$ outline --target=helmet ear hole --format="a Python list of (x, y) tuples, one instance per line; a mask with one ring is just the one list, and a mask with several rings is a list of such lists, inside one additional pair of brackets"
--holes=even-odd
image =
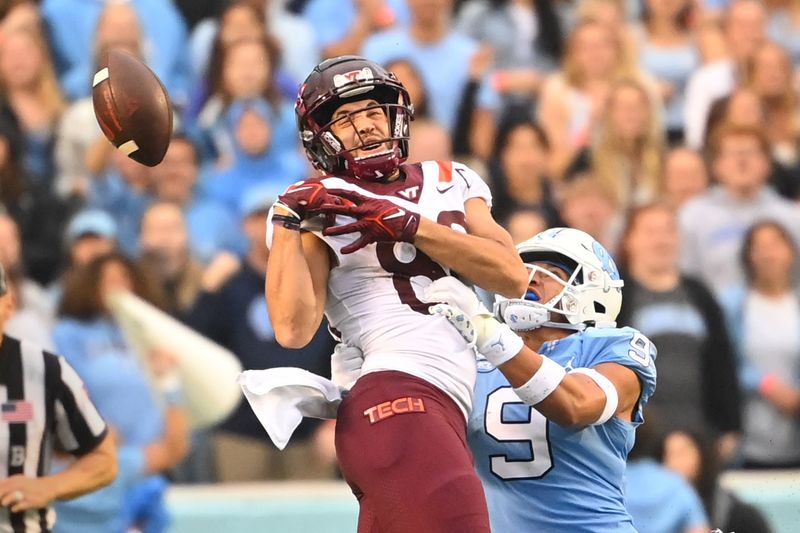
[(597, 301), (595, 301), (594, 304), (594, 309), (596, 313), (600, 313), (603, 314), (606, 312), (606, 308), (604, 305)]

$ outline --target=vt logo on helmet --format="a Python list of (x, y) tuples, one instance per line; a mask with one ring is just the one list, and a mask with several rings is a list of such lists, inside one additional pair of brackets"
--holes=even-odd
[(413, 118), (413, 108), (406, 90), (394, 75), (375, 63), (359, 56), (341, 56), (324, 61), (315, 67), (300, 88), (295, 106), (300, 137), (309, 159), (316, 168), (328, 174), (353, 177), (366, 180), (380, 180), (392, 175), (408, 156), (409, 123)]
[[(494, 313), (514, 331), (524, 331), (543, 326), (577, 330), (581, 330), (588, 326), (603, 327), (613, 327), (621, 306), (623, 281), (611, 256), (599, 242), (583, 231), (567, 228), (551, 228), (516, 246), (519, 254), (529, 271), (529, 285), (537, 273), (555, 280), (563, 289), (547, 301), (540, 301), (536, 293), (530, 290), (520, 299), (507, 299), (498, 296)], [(569, 276), (565, 281), (544, 266), (554, 266), (563, 271)]]

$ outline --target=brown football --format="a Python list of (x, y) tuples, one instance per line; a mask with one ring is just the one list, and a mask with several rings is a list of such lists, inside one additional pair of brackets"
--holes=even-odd
[(164, 86), (155, 74), (140, 60), (128, 52), (120, 49), (110, 49), (93, 80), (93, 104), (95, 115), (103, 132), (111, 143), (133, 160), (151, 167), (161, 162), (169, 145), (172, 131), (172, 111), (170, 99)]

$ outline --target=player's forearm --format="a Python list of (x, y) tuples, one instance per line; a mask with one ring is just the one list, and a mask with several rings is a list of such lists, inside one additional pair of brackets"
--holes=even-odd
[(309, 342), (319, 327), (321, 315), (314, 288), (313, 278), (303, 249), (300, 233), (276, 226), (267, 271), (265, 291), (270, 320), (276, 335), (276, 340), (283, 346), (289, 348), (301, 348)]
[(512, 298), (520, 297), (524, 293), (528, 283), (526, 270), (514, 248), (490, 239), (462, 233), (422, 217), (414, 242), (417, 247), (434, 260), (448, 267), (484, 289)]
[(568, 374), (552, 394), (536, 406), (536, 409), (546, 417), (564, 427), (583, 427), (596, 422), (603, 412), (606, 402), (606, 397), (602, 390), (590, 379), (583, 375), (572, 375)]
[(109, 484), (115, 479), (118, 467), (116, 457), (116, 450), (110, 433), (108, 433), (100, 444), (92, 451), (80, 457), (65, 470), (47, 477), (49, 486), (53, 487), (54, 495), (53, 499), (62, 500), (72, 499), (100, 488)]
[[(548, 395), (545, 399), (533, 406), (546, 417), (564, 427), (577, 426), (584, 426), (592, 423), (598, 419), (602, 413), (605, 405), (605, 397), (602, 391), (589, 379), (582, 375), (573, 375), (567, 374), (553, 392)], [(536, 352), (524, 346), (519, 354), (500, 366), (499, 369), (504, 375), (512, 386), (516, 388), (523, 386), (540, 370), (544, 358)]]

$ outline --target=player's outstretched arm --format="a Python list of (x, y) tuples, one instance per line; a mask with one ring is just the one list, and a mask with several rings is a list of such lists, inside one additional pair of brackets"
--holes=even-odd
[(523, 344), (521, 338), (507, 326), (488, 316), (475, 318), (477, 336), (476, 349), (503, 373), (521, 400), (532, 406), (546, 417), (564, 427), (581, 427), (604, 423), (615, 415), (630, 422), (641, 393), (641, 384), (635, 372), (619, 363), (603, 363), (589, 369), (577, 368), (568, 373), (561, 365)]
[(351, 191), (338, 190), (328, 198), (339, 203), (335, 205), (330, 202), (322, 203), (315, 211), (319, 213), (340, 214), (355, 218), (355, 222), (337, 226), (327, 226), (322, 234), (330, 236), (359, 233), (360, 237), (340, 250), (344, 254), (349, 254), (371, 243), (388, 241), (411, 242), (434, 260), (458, 273), (480, 287), (510, 297), (519, 297), (524, 293), (528, 283), (527, 271), (517, 253), (507, 232), (492, 219), (487, 203), (481, 198), (471, 198), (465, 202), (466, 234), (453, 229), (442, 220), (436, 222), (422, 217), (417, 213), (385, 199), (368, 198)]
[[(638, 378), (632, 370), (617, 363), (602, 363), (591, 369), (576, 369), (569, 373), (563, 374), (563, 378), (547, 396), (533, 406), (546, 417), (565, 427), (575, 426), (580, 427), (604, 422), (614, 416), (630, 421), (640, 396), (641, 386)], [(524, 345), (517, 355), (498, 367), (524, 401), (536, 392), (539, 383), (548, 378), (548, 373), (552, 373), (551, 366), (557, 364)]]
[(330, 260), (327, 249), (323, 241), (310, 233), (305, 233), (275, 225), (266, 276), (265, 292), (270, 319), (278, 342), (283, 346), (289, 348), (301, 348), (309, 343), (321, 324), (326, 300)]
[(472, 198), (465, 202), (465, 211), (468, 234), (464, 234), (450, 227), (422, 218), (413, 243), (434, 260), (448, 267), (470, 281), (484, 289), (512, 298), (516, 298), (525, 293), (528, 283), (527, 271), (514, 247), (511, 237), (492, 217), (488, 206), (482, 198)]
[(431, 313), (442, 315), (470, 342), (474, 342), (478, 352), (503, 373), (521, 400), (534, 407), (548, 418), (563, 426), (582, 426), (604, 423), (615, 415), (630, 421), (641, 394), (641, 385), (637, 376), (633, 371), (618, 363), (602, 363), (591, 369), (577, 368), (568, 374), (561, 365), (524, 345), (523, 340), (505, 324), (499, 322), (479, 301), (474, 293), (454, 278), (448, 277), (436, 281), (426, 289), (424, 300), (431, 302), (447, 302), (430, 307)]
[(265, 287), (268, 310), (277, 340), (282, 346), (289, 348), (301, 348), (310, 342), (320, 325), (325, 307), (330, 260), (325, 244), (312, 234), (301, 231), (301, 223), (323, 204), (332, 206), (353, 205), (344, 199), (330, 195), (319, 180), (311, 179), (298, 182), (290, 186), (280, 195), (270, 211), (268, 223), (273, 228)]

